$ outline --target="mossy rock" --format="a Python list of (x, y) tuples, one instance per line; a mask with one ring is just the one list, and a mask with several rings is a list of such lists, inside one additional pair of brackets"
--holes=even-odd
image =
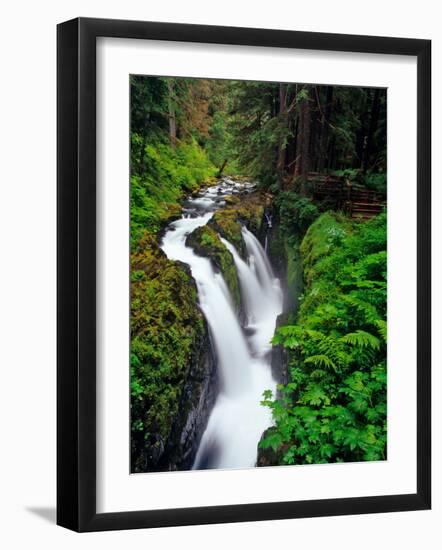
[(217, 233), (213, 228), (206, 225), (198, 228), (189, 235), (186, 240), (186, 245), (189, 246), (199, 255), (210, 259), (216, 271), (221, 272), (229, 289), (236, 309), (239, 311), (241, 306), (241, 299), (240, 288), (236, 269), (232, 255), (223, 244)]
[(234, 175), (230, 175), (231, 179), (235, 181), (236, 182), (245, 183), (250, 182), (250, 176), (246, 176), (241, 174), (238, 174)]
[(225, 201), (227, 205), (234, 205), (239, 203), (241, 199), (238, 195), (229, 195), (225, 197), (224, 196), (224, 201)]
[(331, 212), (326, 212), (320, 216), (311, 224), (304, 237), (301, 244), (300, 249), (303, 261), (304, 279), (309, 286), (314, 280), (314, 267), (321, 258), (328, 255), (333, 248), (339, 245), (348, 232), (351, 232), (351, 222), (338, 214)]
[(245, 259), (246, 255), (246, 248), (242, 237), (241, 226), (244, 225), (256, 235), (260, 233), (266, 206), (269, 202), (269, 197), (259, 192), (255, 192), (247, 195), (239, 196), (234, 196), (228, 199), (226, 207), (217, 211), (209, 222), (208, 226), (212, 227), (214, 230), (236, 247), (240, 255)]
[(154, 236), (146, 232), (139, 241), (131, 256), (131, 378), (132, 458), (132, 472), (155, 470), (167, 443), (174, 423), (181, 412), (183, 388), (188, 380), (193, 358), (197, 350), (207, 343), (207, 326), (197, 302), (197, 291), (188, 266), (169, 260), (159, 247)]
[(241, 225), (237, 218), (237, 213), (235, 209), (226, 208), (216, 212), (209, 222), (208, 226), (217, 233), (218, 233), (232, 244), (237, 249), (241, 256), (245, 256), (245, 245), (242, 236), (241, 229)]
[(172, 221), (180, 218), (181, 216), (182, 208), (180, 204), (176, 203), (168, 203), (163, 205), (163, 209), (161, 215), (160, 221), (162, 226), (164, 226)]

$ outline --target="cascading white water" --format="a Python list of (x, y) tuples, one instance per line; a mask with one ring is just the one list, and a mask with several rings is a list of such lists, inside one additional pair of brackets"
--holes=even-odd
[(241, 287), (241, 291), (245, 304), (247, 319), (246, 327), (250, 335), (249, 338), (254, 355), (262, 357), (271, 350), (271, 339), (274, 333), (276, 317), (282, 312), (282, 295), (279, 280), (275, 277), (264, 250), (259, 242), (252, 233), (243, 227), (243, 235), (249, 255), (247, 263), (242, 259), (235, 248), (224, 239), (220, 239), (232, 254), (237, 270)]
[(182, 261), (190, 266), (192, 275), (196, 282), (198, 291), (200, 305), (210, 327), (220, 368), (219, 368), (222, 390), (229, 396), (237, 395), (246, 389), (248, 381), (249, 354), (246, 342), (243, 337), (240, 325), (233, 309), (228, 290), (222, 276), (215, 273), (209, 260), (196, 255), (191, 248), (185, 246), (186, 237), (196, 228), (207, 223), (212, 214), (207, 213), (199, 217), (191, 218), (183, 218), (171, 224), (171, 228), (164, 236), (162, 248), (169, 258)]
[(237, 318), (228, 289), (221, 274), (215, 273), (209, 260), (196, 255), (185, 243), (186, 238), (194, 229), (207, 223), (216, 209), (224, 204), (224, 197), (241, 189), (241, 184), (226, 179), (223, 183), (209, 188), (196, 199), (189, 200), (183, 218), (171, 224), (163, 239), (162, 248), (169, 258), (181, 261), (189, 265), (197, 286), (200, 305), (209, 325), (217, 358), (220, 381), (220, 390), (199, 447), (193, 469), (216, 468), (235, 468), (252, 467), (256, 464), (258, 442), (264, 430), (271, 425), (271, 415), (269, 410), (260, 404), (265, 389), (275, 390), (276, 384), (272, 376), (268, 354), (277, 316), (282, 311), (282, 299), (279, 283), (274, 276), (264, 250), (253, 234), (244, 227), (243, 234), (249, 256), (247, 264), (238, 254), (235, 248), (223, 239), (225, 245), (233, 256), (238, 273), (248, 321), (246, 337)]
[(249, 256), (252, 260), (265, 292), (269, 292), (271, 293), (274, 286), (274, 277), (270, 263), (266, 254), (265, 253), (256, 237), (245, 227), (242, 227), (242, 234)]

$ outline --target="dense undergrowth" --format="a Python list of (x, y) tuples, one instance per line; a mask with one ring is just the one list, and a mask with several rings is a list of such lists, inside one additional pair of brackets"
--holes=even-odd
[(195, 347), (204, 337), (204, 325), (202, 313), (196, 306), (197, 294), (192, 277), (180, 264), (170, 261), (159, 248), (153, 237), (146, 232), (138, 243), (137, 249), (131, 256), (131, 368), (132, 466), (132, 471), (144, 471), (148, 463), (154, 464), (159, 457), (170, 434), (180, 400), (180, 392), (191, 367), (191, 358), (194, 353)]
[(180, 201), (183, 197), (196, 189), (215, 173), (215, 169), (196, 142), (180, 143), (174, 148), (167, 144), (159, 142), (144, 147), (142, 157), (138, 145), (141, 138), (136, 134), (132, 134), (132, 162), (138, 166), (143, 165), (143, 169), (135, 171), (131, 178), (131, 419), (132, 471), (144, 471), (157, 468), (157, 462), (161, 457), (177, 416), (182, 393), (195, 357), (195, 351), (205, 337), (205, 326), (202, 314), (197, 305), (197, 294), (193, 280), (182, 264), (169, 260), (159, 247), (158, 233), (167, 221), (179, 216), (181, 211)]
[[(144, 231), (154, 233), (158, 231), (165, 221), (178, 215), (181, 209), (179, 203), (184, 196), (195, 190), (216, 173), (216, 169), (196, 141), (188, 143), (179, 143), (174, 149), (168, 144), (159, 142), (155, 145), (150, 144), (144, 147), (142, 159), (136, 158), (131, 161), (138, 166), (142, 164), (142, 170), (136, 171), (131, 177), (131, 243), (136, 243)], [(138, 151), (136, 147), (142, 139), (138, 134), (132, 134), (132, 142), (133, 150)]]
[[(259, 446), (268, 451), (267, 464), (297, 464), (386, 459), (386, 215), (382, 214), (365, 223), (353, 222), (336, 213), (324, 213), (308, 228), (300, 247), (303, 264), (304, 292), (300, 300), (298, 313), (284, 326), (278, 329), (273, 342), (285, 347), (289, 354), (289, 383), (278, 387), (281, 395), (277, 400), (267, 391), (263, 404), (271, 408), (275, 426), (267, 431)], [(312, 206), (304, 204), (304, 215), (312, 214)]]

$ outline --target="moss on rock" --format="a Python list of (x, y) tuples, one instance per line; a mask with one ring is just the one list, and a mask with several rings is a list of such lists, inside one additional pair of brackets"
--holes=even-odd
[(235, 307), (239, 312), (241, 305), (241, 299), (240, 288), (236, 269), (232, 255), (223, 244), (217, 233), (213, 228), (206, 225), (198, 228), (189, 235), (186, 240), (186, 245), (192, 247), (196, 254), (210, 259), (214, 267), (217, 271), (221, 272), (230, 291)]
[[(166, 448), (171, 445), (169, 438), (178, 417), (183, 416), (183, 410), (192, 406), (183, 402), (183, 391), (196, 357), (198, 358), (196, 368), (202, 370), (208, 369), (207, 357), (203, 357), (200, 351), (209, 348), (207, 327), (202, 313), (197, 305), (197, 290), (188, 268), (181, 263), (168, 260), (152, 235), (146, 232), (139, 241), (136, 249), (131, 256), (131, 386), (132, 472), (142, 472), (158, 469), (164, 459), (163, 455)], [(197, 385), (192, 398), (198, 400), (201, 392)], [(174, 467), (168, 463), (165, 470)], [(203, 373), (202, 379), (210, 373)]]
[(234, 246), (235, 246), (242, 255), (244, 255), (244, 245), (241, 232), (241, 225), (238, 220), (234, 209), (226, 208), (225, 209), (217, 211), (209, 222), (209, 226), (226, 239)]
[(254, 233), (258, 235), (260, 232), (263, 220), (265, 208), (270, 200), (269, 196), (258, 192), (240, 196), (235, 196), (228, 200), (226, 207), (216, 212), (208, 224), (212, 228), (236, 247), (240, 255), (245, 258), (246, 254), (246, 250), (241, 231), (241, 226), (244, 225)]
[(348, 219), (337, 213), (333, 212), (326, 212), (319, 217), (315, 222), (311, 224), (300, 246), (300, 250), (303, 260), (304, 279), (307, 285), (312, 284), (314, 277), (314, 265), (322, 258), (329, 255), (333, 248), (340, 245), (347, 233), (351, 232), (351, 223)]

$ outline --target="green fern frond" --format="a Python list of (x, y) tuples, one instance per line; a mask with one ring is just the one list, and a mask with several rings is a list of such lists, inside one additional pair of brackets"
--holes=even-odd
[(324, 354), (316, 354), (318, 355), (314, 355), (307, 357), (304, 361), (304, 363), (311, 363), (318, 367), (322, 367), (331, 368), (336, 371), (337, 367), (331, 358)]
[(357, 330), (356, 332), (350, 333), (342, 337), (341, 336), (341, 341), (348, 344), (362, 348), (367, 348), (377, 350), (380, 348), (380, 343), (379, 339), (375, 336), (365, 331), (361, 330)]
[(377, 320), (375, 323), (375, 324), (382, 339), (386, 344), (387, 341), (387, 322), (384, 320)]
[(299, 326), (293, 325), (288, 325), (279, 328), (276, 332), (271, 342), (276, 345), (281, 344), (285, 347), (292, 349), (298, 348), (301, 344), (302, 336), (302, 330)]
[(349, 294), (342, 297), (343, 301), (353, 307), (364, 316), (365, 320), (369, 323), (374, 324), (380, 319), (378, 312), (374, 306), (358, 298), (354, 294)]

